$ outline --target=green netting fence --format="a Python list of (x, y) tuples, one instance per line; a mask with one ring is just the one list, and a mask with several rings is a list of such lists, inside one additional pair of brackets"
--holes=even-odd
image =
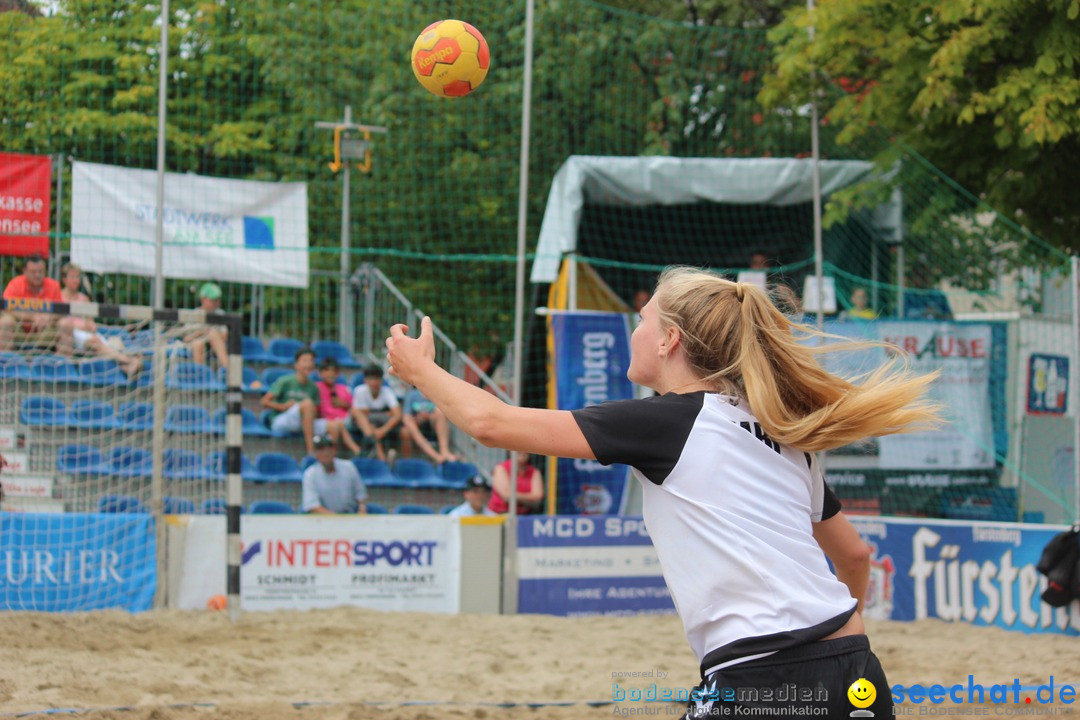
[[(236, 268), (224, 260), (186, 274), (179, 259), (165, 264), (167, 307), (196, 307), (202, 282), (220, 281), (225, 311), (242, 314), (247, 332), (265, 343), (277, 338), (343, 341), (362, 363), (378, 359), (385, 314), (372, 312), (373, 288), (396, 301), (401, 320), (417, 307), (431, 314), (445, 334), (447, 361), (476, 376), (465, 355), (507, 387), (513, 323), (525, 8), (522, 2), (385, 3), (368, 0), (308, 4), (258, 0), (236, 3), (172, 0), (169, 37), (166, 166), (172, 174), (276, 183), (305, 183), (307, 249), (274, 249), (288, 267), (309, 266), (303, 288), (250, 279), (264, 269), (258, 258)], [(824, 269), (835, 284), (836, 309), (827, 316), (833, 329), (895, 340), (927, 358), (956, 363), (958, 383), (977, 388), (953, 397), (951, 434), (926, 441), (909, 465), (872, 443), (829, 454), (829, 479), (854, 511), (1057, 522), (1073, 520), (1073, 409), (1068, 367), (1075, 368), (1070, 275), (1067, 255), (1032, 236), (890, 137), (887, 130), (842, 146), (827, 123), (820, 128), (823, 161), (877, 163), (825, 197)], [(810, 162), (810, 108), (765, 109), (757, 98), (772, 55), (764, 30), (694, 27), (637, 15), (585, 0), (548, 0), (537, 3), (527, 228), (528, 248), (536, 250), (553, 179), (571, 156), (651, 157)], [(52, 158), (49, 228), (31, 237), (47, 238), (53, 276), (70, 257), (90, 266), (107, 245), (117, 269), (90, 269), (88, 291), (94, 301), (152, 304), (152, 277), (123, 269), (120, 260), (153, 257), (154, 244), (108, 228), (74, 169), (85, 164), (151, 171), (156, 167), (159, 6), (106, 0), (60, 0), (0, 14), (0, 152)], [(769, 279), (801, 294), (814, 267), (811, 201), (623, 203), (589, 190), (576, 228), (574, 260), (589, 267), (628, 304), (667, 264), (687, 263), (738, 274), (761, 252)], [(408, 54), (419, 31), (442, 17), (462, 17), (485, 33), (493, 62), (484, 86), (463, 100), (439, 99), (425, 92), (412, 75)], [(355, 122), (388, 128), (371, 136), (372, 168), (350, 172), (347, 270), (341, 272), (343, 173), (332, 171), (333, 134), (315, 124), (342, 120), (347, 105)], [(523, 401), (545, 403), (544, 324), (530, 309), (547, 301), (547, 283), (529, 283)], [(147, 176), (115, 191), (115, 203), (144, 203), (155, 191)], [(455, 436), (459, 452), (487, 472), (495, 458)], [(207, 241), (179, 230), (167, 243), (167, 251)], [(846, 322), (857, 296), (864, 297), (869, 322)], [(0, 257), (4, 283), (21, 271), (19, 259)], [(205, 190), (190, 190), (190, 196), (166, 198), (199, 209)], [(77, 222), (97, 219), (96, 233), (73, 234)], [(784, 185), (782, 177), (741, 181)]]

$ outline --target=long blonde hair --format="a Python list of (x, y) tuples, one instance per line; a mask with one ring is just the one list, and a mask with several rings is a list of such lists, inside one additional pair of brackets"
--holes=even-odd
[(859, 379), (849, 380), (829, 372), (818, 363), (818, 354), (886, 346), (882, 343), (848, 341), (813, 347), (813, 338), (833, 338), (804, 325), (794, 323), (775, 306), (765, 291), (752, 283), (737, 283), (698, 269), (674, 266), (661, 273), (656, 289), (658, 313), (662, 327), (677, 326), (688, 361), (698, 375), (721, 392), (745, 398), (767, 434), (776, 441), (810, 452), (843, 446), (862, 438), (929, 429), (939, 422), (939, 407), (925, 398), (929, 386), (938, 374), (916, 375), (894, 359)]

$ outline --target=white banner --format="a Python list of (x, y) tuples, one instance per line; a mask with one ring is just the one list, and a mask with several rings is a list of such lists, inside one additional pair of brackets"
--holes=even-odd
[[(277, 183), (216, 178), (187, 174), (165, 173), (163, 274), (167, 277), (225, 281), (305, 288), (308, 284), (308, 226), (306, 183)], [(91, 272), (118, 272), (154, 276), (156, 217), (156, 172), (75, 161), (73, 167), (71, 260)]]
[(933, 432), (892, 435), (880, 438), (880, 467), (888, 469), (968, 469), (994, 467), (994, 444), (991, 403), (989, 388), (992, 344), (992, 328), (985, 324), (931, 323), (921, 322), (880, 322), (881, 340), (899, 346), (909, 354), (912, 369), (919, 374), (939, 370), (941, 374), (931, 389), (930, 396), (942, 405), (949, 422)]

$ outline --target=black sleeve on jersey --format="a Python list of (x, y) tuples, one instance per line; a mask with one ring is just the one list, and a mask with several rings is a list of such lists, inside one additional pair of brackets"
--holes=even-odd
[(613, 401), (573, 411), (573, 415), (597, 459), (603, 465), (618, 463), (629, 465), (637, 469), (655, 484), (662, 484), (681, 456), (686, 441), (703, 404), (704, 393), (693, 393), (686, 395), (673, 394), (636, 400)]
[(824, 490), (823, 499), (821, 520), (825, 520), (831, 518), (841, 511), (842, 507), (839, 499), (823, 479)]

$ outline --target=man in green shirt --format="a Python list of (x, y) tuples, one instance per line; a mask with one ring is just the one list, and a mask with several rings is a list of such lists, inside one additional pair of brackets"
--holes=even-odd
[(276, 432), (293, 434), (299, 432), (303, 433), (308, 454), (314, 454), (313, 439), (315, 434), (328, 434), (328, 424), (326, 419), (317, 417), (318, 413), (319, 394), (317, 386), (310, 377), (315, 368), (314, 352), (309, 347), (302, 347), (296, 351), (294, 363), (295, 374), (285, 375), (277, 379), (269, 390), (261, 399), (261, 406), (272, 410), (271, 429)]

